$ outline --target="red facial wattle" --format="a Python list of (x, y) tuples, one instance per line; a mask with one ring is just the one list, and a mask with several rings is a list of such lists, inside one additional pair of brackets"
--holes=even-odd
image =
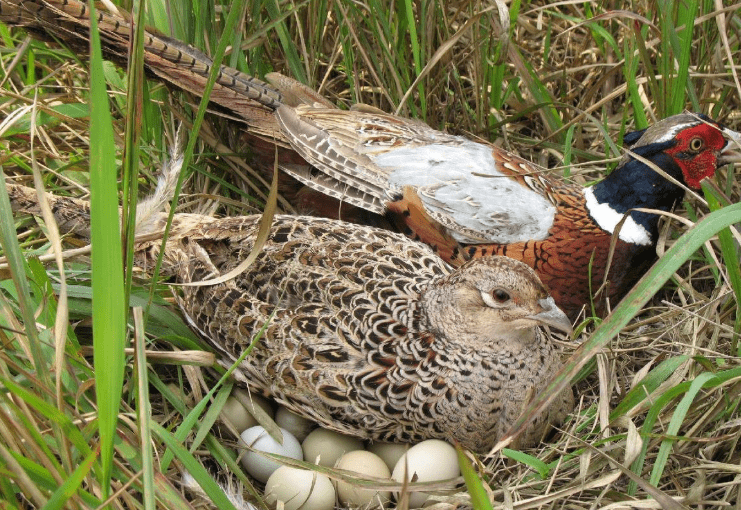
[[(704, 123), (684, 130), (676, 134), (677, 144), (665, 152), (672, 156), (682, 171), (685, 182), (690, 188), (701, 189), (700, 181), (705, 178), (714, 176), (717, 164), (718, 156), (727, 143), (722, 133), (717, 127)], [(703, 143), (698, 150), (693, 150), (693, 144), (699, 144), (698, 140)]]

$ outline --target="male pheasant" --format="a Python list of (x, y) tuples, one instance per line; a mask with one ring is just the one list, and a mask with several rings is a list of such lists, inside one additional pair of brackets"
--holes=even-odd
[[(311, 188), (375, 215), (385, 215), (404, 232), (433, 246), (443, 259), (455, 265), (483, 255), (498, 254), (522, 260), (535, 269), (556, 300), (573, 320), (606, 278), (610, 284), (595, 305), (601, 314), (606, 300), (615, 305), (655, 259), (659, 214), (636, 209), (671, 211), (684, 194), (684, 186), (698, 189), (703, 178), (712, 177), (718, 167), (739, 156), (731, 151), (727, 139), (741, 136), (702, 115), (685, 113), (662, 120), (646, 130), (628, 134), (624, 140), (630, 152), (607, 178), (588, 189), (549, 175), (536, 165), (494, 146), (443, 133), (417, 121), (371, 111), (342, 111), (291, 79), (278, 75), (268, 75), (274, 87), (228, 67), (221, 67), (211, 99), (244, 119), (252, 133), (271, 139), (301, 155), (283, 153), (281, 168)], [(88, 21), (86, 7), (75, 0), (0, 0), (0, 20), (24, 26), (41, 37), (52, 34), (76, 48), (86, 45)], [(203, 88), (212, 62), (196, 49), (161, 35), (146, 35), (145, 65), (152, 74), (196, 94)], [(108, 56), (120, 61), (125, 56), (130, 27), (124, 19), (99, 13), (99, 23)], [(336, 204), (316, 207), (322, 214), (335, 215), (342, 209)], [(608, 268), (609, 248), (614, 234), (617, 238), (612, 264)], [(661, 169), (669, 178), (656, 172), (645, 160)]]
[[(471, 450), (486, 453), (510, 427), (528, 401), (560, 367), (559, 355), (543, 325), (570, 332), (571, 324), (530, 267), (507, 257), (481, 257), (452, 270), (428, 246), (387, 230), (316, 217), (276, 215), (267, 240), (255, 262), (243, 272), (219, 285), (184, 286), (178, 303), (192, 325), (222, 356), (222, 364), (231, 366), (266, 324), (262, 337), (236, 371), (237, 377), (256, 392), (270, 396), (296, 413), (337, 431), (368, 439), (413, 442), (429, 438), (456, 440)], [(261, 216), (215, 218), (191, 214), (176, 214), (163, 258), (163, 274), (180, 283), (203, 282), (231, 272), (251, 251), (260, 226)], [(89, 235), (89, 202), (46, 195), (61, 230)], [(573, 408), (573, 393), (568, 387), (519, 439), (522, 446), (537, 442), (549, 425), (561, 421)], [(35, 189), (9, 184), (7, 188), (14, 211), (40, 215)], [(154, 266), (162, 241), (141, 242), (135, 249), (135, 263), (146, 270)], [(162, 231), (168, 215), (154, 211), (137, 228), (138, 234)]]
[[(535, 165), (498, 148), (434, 130), (423, 124), (380, 114), (346, 112), (300, 105), (296, 107), (280, 106), (275, 113), (288, 140), (308, 165), (284, 165), (285, 170), (307, 185), (369, 211), (389, 214), (405, 233), (433, 246), (441, 257), (456, 266), (472, 258), (494, 254), (516, 258), (533, 267), (559, 304), (573, 319), (606, 277), (611, 239), (617, 235), (606, 295), (614, 305), (655, 260), (660, 213), (649, 210), (671, 211), (684, 194), (683, 184), (698, 190), (702, 178), (714, 176), (716, 168), (735, 156), (723, 134), (735, 138), (739, 136), (703, 115), (687, 113), (669, 117), (640, 132), (626, 135), (628, 153), (609, 177), (587, 188), (550, 176)], [(657, 166), (673, 180), (655, 171), (644, 159)]]

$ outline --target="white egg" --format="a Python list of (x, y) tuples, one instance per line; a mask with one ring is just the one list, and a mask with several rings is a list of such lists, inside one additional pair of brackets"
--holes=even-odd
[(253, 415), (257, 412), (254, 410), (255, 406), (259, 407), (266, 414), (272, 418), (273, 412), (269, 403), (263, 398), (241, 389), (235, 389), (227, 399), (220, 413), (221, 418), (227, 418), (237, 431), (242, 431), (259, 424)]
[(346, 452), (363, 449), (363, 444), (361, 440), (332, 431), (320, 428), (311, 432), (302, 443), (304, 451), (304, 458), (308, 461), (326, 467), (333, 467), (339, 458)]
[(293, 434), (299, 441), (303, 441), (316, 426), (314, 422), (296, 414), (289, 410), (281, 406), (279, 406), (276, 412), (275, 419), (275, 423), (280, 427), (284, 428)]
[[(343, 481), (336, 481), (337, 494), (341, 504), (349, 508), (373, 508), (385, 505), (390, 500), (391, 491), (381, 491), (362, 488), (362, 485)], [(358, 450), (346, 453), (339, 459), (335, 467), (339, 469), (347, 470), (377, 478), (390, 478), (390, 471), (387, 465), (379, 456), (367, 451)]]
[[(416, 482), (428, 482), (455, 478), (461, 475), (455, 448), (446, 442), (433, 439), (424, 441), (410, 448), (399, 460), (393, 470), (392, 479), (403, 484), (406, 472), (406, 480), (411, 481), (416, 474)], [(424, 504), (428, 497), (427, 493), (419, 492), (409, 492), (409, 508), (419, 508)]]
[(278, 501), (282, 501), (284, 505), (284, 510), (333, 510), (335, 503), (335, 489), (327, 476), (313, 471), (300, 469), (288, 466), (281, 466), (268, 478), (265, 489), (265, 501), (270, 507), (275, 508)]
[[(280, 429), (283, 435), (283, 445), (280, 444), (272, 438), (262, 426), (254, 426), (242, 432), (241, 439), (249, 446), (255, 450), (272, 453), (299, 460), (304, 460), (300, 444), (292, 434), (284, 429)], [(257, 480), (264, 483), (274, 471), (282, 465), (278, 461), (270, 459), (256, 452), (246, 450), (241, 461), (247, 472)]]
[(411, 445), (404, 443), (393, 443), (378, 441), (376, 441), (368, 445), (367, 450), (379, 456), (386, 464), (390, 470), (393, 470), (396, 464), (401, 457), (411, 446)]

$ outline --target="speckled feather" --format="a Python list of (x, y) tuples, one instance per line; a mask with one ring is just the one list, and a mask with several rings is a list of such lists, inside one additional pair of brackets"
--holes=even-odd
[[(559, 355), (542, 323), (566, 330), (571, 326), (530, 267), (506, 257), (484, 257), (452, 270), (425, 245), (386, 230), (315, 217), (276, 216), (269, 238), (252, 267), (223, 284), (183, 287), (177, 302), (191, 324), (223, 357), (221, 363), (228, 367), (241, 355), (262, 328), (266, 327), (250, 356), (236, 370), (237, 377), (255, 391), (270, 396), (297, 413), (334, 430), (364, 438), (389, 441), (417, 441), (429, 438), (453, 439), (478, 452), (487, 452), (510, 426), (528, 401), (560, 367)], [(231, 271), (251, 253), (261, 216), (216, 219), (197, 215), (176, 214), (164, 257), (163, 273), (182, 283), (210, 280)], [(86, 235), (89, 206), (85, 201), (48, 196), (61, 228)], [(573, 407), (573, 395), (568, 388), (520, 439), (520, 446), (537, 442), (550, 424), (560, 422)], [(39, 214), (34, 189), (7, 185), (14, 210)], [(135, 262), (146, 271), (153, 266), (161, 242), (145, 240), (136, 247)], [(151, 215), (143, 230), (151, 234), (163, 228), (166, 215)]]

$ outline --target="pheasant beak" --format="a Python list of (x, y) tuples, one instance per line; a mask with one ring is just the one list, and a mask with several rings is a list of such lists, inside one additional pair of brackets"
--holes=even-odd
[(573, 331), (572, 325), (569, 319), (565, 314), (555, 303), (552, 297), (548, 297), (539, 301), (542, 311), (536, 314), (530, 316), (527, 318), (537, 321), (543, 325), (549, 326), (565, 333), (571, 335)]
[(718, 166), (722, 166), (731, 163), (741, 163), (741, 152), (737, 149), (741, 148), (741, 133), (733, 131), (724, 127), (722, 130), (724, 134), (729, 140), (721, 152), (718, 159)]

